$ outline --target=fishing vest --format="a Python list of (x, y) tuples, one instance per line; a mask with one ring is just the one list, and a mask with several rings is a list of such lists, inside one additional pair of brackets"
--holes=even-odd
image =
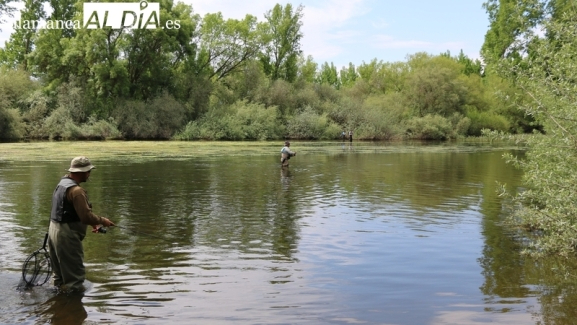
[(68, 188), (79, 185), (75, 181), (65, 176), (61, 180), (54, 191), (52, 201), (51, 220), (61, 223), (79, 222), (80, 219), (74, 208), (73, 204), (67, 200), (66, 195)]

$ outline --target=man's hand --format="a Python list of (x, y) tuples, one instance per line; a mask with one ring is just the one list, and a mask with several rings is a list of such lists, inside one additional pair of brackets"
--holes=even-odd
[(101, 222), (104, 227), (106, 227), (115, 226), (115, 225), (112, 221), (107, 218), (102, 217), (101, 220), (102, 218)]

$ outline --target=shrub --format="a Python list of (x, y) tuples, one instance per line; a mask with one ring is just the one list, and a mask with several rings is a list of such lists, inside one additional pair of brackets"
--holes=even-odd
[(97, 120), (95, 116), (91, 116), (86, 124), (81, 127), (83, 133), (83, 137), (89, 139), (118, 139), (122, 138), (122, 133), (118, 129), (112, 118), (109, 120)]
[(77, 127), (74, 123), (71, 116), (69, 111), (67, 111), (65, 107), (59, 107), (49, 115), (45, 121), (43, 128), (43, 132), (51, 139), (75, 139), (80, 132)]
[(319, 115), (311, 107), (307, 107), (304, 111), (292, 118), (289, 122), (287, 128), (287, 137), (294, 139), (312, 139), (316, 140), (320, 139), (337, 138), (342, 130), (341, 127), (330, 121), (326, 114)]
[(35, 82), (31, 80), (27, 72), (20, 70), (14, 70), (3, 67), (0, 70), (0, 139), (8, 139), (12, 140), (19, 139), (25, 135), (25, 126), (20, 113), (17, 108), (22, 100), (26, 98), (27, 94), (34, 90), (37, 87)]
[(118, 124), (118, 128), (125, 138), (134, 139), (167, 139), (171, 138), (175, 131), (181, 128), (184, 122), (185, 116), (185, 107), (172, 97), (166, 93), (148, 102), (138, 101), (127, 101), (116, 107), (113, 112), (113, 116)]
[(269, 140), (281, 138), (285, 128), (279, 122), (279, 112), (276, 106), (266, 108), (263, 104), (249, 103), (243, 100), (237, 102), (230, 106), (224, 106), (214, 105), (208, 113), (199, 120), (188, 123), (182, 132), (179, 133), (173, 138), (179, 140), (192, 140), (196, 139), (215, 140)]
[(481, 130), (486, 129), (497, 131), (508, 131), (510, 127), (510, 123), (508, 122), (507, 118), (503, 116), (491, 111), (485, 112), (480, 112), (474, 109), (469, 109), (467, 112), (467, 116), (470, 120), (470, 125), (468, 129), (467, 134), (473, 136), (481, 136)]
[(399, 126), (404, 117), (408, 112), (404, 103), (404, 97), (399, 93), (393, 92), (388, 94), (369, 96), (362, 105), (360, 121), (356, 127), (356, 135), (358, 139), (382, 140), (386, 140), (402, 136), (403, 130)]
[(449, 120), (441, 116), (428, 114), (423, 117), (415, 117), (409, 120), (406, 125), (407, 132), (407, 136), (412, 139), (431, 140), (444, 140), (451, 137), (452, 126)]
[(25, 129), (24, 124), (21, 119), (20, 113), (17, 109), (9, 108), (4, 108), (0, 107), (0, 139), (17, 140), (21, 138), (24, 134)]
[(279, 113), (276, 107), (265, 108), (264, 105), (258, 104), (248, 103), (245, 101), (239, 101), (234, 104), (232, 109), (236, 114), (230, 124), (237, 126), (235, 127), (240, 130), (241, 139), (258, 140), (269, 140), (279, 138), (282, 132), (282, 128), (279, 122)]
[(438, 114), (446, 117), (451, 115), (455, 112), (462, 112), (462, 107), (465, 103), (465, 99), (467, 91), (463, 83), (458, 77), (458, 72), (447, 68), (433, 66), (420, 69), (414, 72), (407, 78), (405, 91), (408, 99), (415, 110), (415, 114), (422, 117), (428, 114)]
[(292, 85), (285, 81), (280, 79), (275, 81), (267, 88), (261, 88), (259, 95), (255, 98), (257, 98), (258, 102), (266, 104), (267, 107), (276, 106), (280, 111), (283, 116), (290, 115), (294, 114), (294, 110), (296, 106), (295, 93)]
[(34, 139), (47, 138), (49, 137), (44, 126), (46, 119), (50, 113), (50, 106), (51, 99), (38, 89), (32, 93), (22, 101), (23, 110), (22, 117), (26, 127), (26, 136)]

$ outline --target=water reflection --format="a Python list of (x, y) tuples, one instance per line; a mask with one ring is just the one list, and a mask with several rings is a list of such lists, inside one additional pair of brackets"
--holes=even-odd
[[(574, 316), (568, 308), (576, 295), (568, 279), (561, 282), (549, 263), (538, 264), (521, 257), (515, 238), (502, 227), (502, 202), (495, 192), (497, 179), (515, 189), (521, 174), (503, 163), (501, 151), (479, 150), (458, 151), (358, 152), (367, 144), (345, 143), (341, 153), (299, 155), (288, 168), (279, 168), (277, 156), (223, 157), (131, 162), (101, 161), (86, 185), (96, 212), (112, 218), (121, 228), (110, 228), (107, 234), (89, 234), (84, 242), (87, 276), (94, 286), (80, 301), (45, 300), (9, 310), (8, 317), (33, 324), (35, 312), (59, 320), (58, 312), (73, 306), (75, 318), (90, 322), (166, 324), (188, 324), (192, 318), (199, 323), (241, 323), (342, 324), (355, 322), (373, 324), (477, 324), (479, 319), (528, 325), (536, 315), (563, 323), (563, 315)], [(0, 263), (1, 271), (17, 275), (23, 254), (37, 248), (47, 227), (52, 187), (69, 161), (57, 162), (3, 164), (0, 170), (0, 239), (0, 248), (7, 253)], [(554, 296), (563, 296), (563, 301), (554, 302)]]
[(87, 313), (83, 305), (82, 300), (83, 295), (77, 294), (72, 294), (68, 295), (64, 294), (57, 294), (44, 303), (42, 303), (37, 311), (40, 321), (56, 325), (71, 325), (82, 324), (87, 317)]

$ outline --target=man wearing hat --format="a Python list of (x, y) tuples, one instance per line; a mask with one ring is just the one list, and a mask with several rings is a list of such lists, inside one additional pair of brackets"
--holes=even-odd
[(88, 180), (93, 166), (88, 158), (81, 156), (72, 159), (68, 174), (62, 177), (53, 193), (52, 201), (51, 220), (49, 228), (49, 238), (48, 243), (53, 273), (54, 285), (63, 291), (84, 291), (85, 269), (83, 262), (84, 255), (82, 241), (86, 235), (87, 225), (92, 225), (93, 232), (97, 232), (99, 224), (106, 227), (115, 226), (113, 222), (106, 218), (95, 215), (92, 211), (92, 206), (88, 199), (86, 190), (78, 185)]
[(284, 167), (288, 166), (288, 161), (292, 156), (296, 156), (296, 152), (291, 151), (290, 148), (290, 143), (289, 141), (285, 141), (285, 145), (281, 150), (281, 166)]

